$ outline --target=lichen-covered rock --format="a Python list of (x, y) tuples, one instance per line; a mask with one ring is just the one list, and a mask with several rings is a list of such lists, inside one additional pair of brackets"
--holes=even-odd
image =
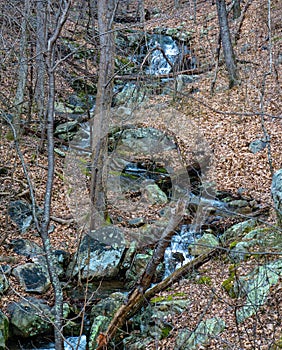
[(104, 332), (106, 329), (110, 321), (109, 318), (103, 315), (101, 315), (96, 318), (95, 317), (95, 322), (93, 322), (91, 327), (89, 335), (88, 348), (93, 350), (97, 349), (97, 339), (100, 333)]
[(225, 243), (232, 240), (236, 240), (239, 238), (240, 238), (253, 229), (254, 229), (257, 224), (257, 222), (255, 219), (251, 219), (234, 225), (227, 229), (220, 238), (220, 240), (224, 243)]
[(92, 307), (91, 312), (91, 319), (96, 319), (99, 315), (103, 314), (103, 315), (108, 317), (112, 317), (117, 309), (124, 303), (126, 298), (125, 294), (117, 292), (111, 294), (108, 298), (103, 299), (94, 306)]
[(189, 246), (189, 250), (191, 255), (196, 256), (207, 253), (208, 252), (219, 245), (219, 243), (217, 239), (214, 235), (209, 233), (205, 233), (201, 238), (195, 240), (195, 242)]
[(109, 244), (102, 243), (98, 240), (94, 238), (89, 235), (85, 235), (82, 241), (77, 254), (69, 265), (66, 274), (70, 277), (74, 277), (80, 272), (82, 279), (90, 278), (91, 279), (113, 278), (118, 276), (120, 266), (122, 262), (122, 258), (125, 250), (125, 246), (121, 244), (119, 247), (116, 243), (115, 248), (110, 245), (111, 240), (115, 241), (115, 237), (108, 237), (109, 241)]
[(165, 193), (161, 190), (157, 184), (146, 184), (144, 190), (144, 195), (146, 199), (151, 205), (160, 204), (166, 204), (168, 200), (168, 199)]
[(189, 330), (184, 330), (177, 335), (175, 350), (188, 350), (197, 349), (201, 345), (207, 345), (210, 337), (214, 337), (221, 333), (225, 328), (225, 323), (222, 319), (214, 317), (215, 318), (208, 319), (204, 321), (201, 321), (194, 332), (190, 332)]
[(6, 349), (6, 342), (8, 338), (9, 330), (9, 321), (7, 316), (0, 310), (0, 350), (2, 350)]
[(26, 338), (33, 336), (49, 333), (51, 332), (52, 328), (51, 322), (52, 318), (51, 308), (47, 305), (45, 301), (39, 299), (33, 298), (27, 298), (19, 302), (13, 302), (8, 305), (8, 311), (10, 315), (10, 322), (12, 335), (16, 336), (20, 336)]
[(243, 321), (250, 316), (256, 313), (259, 308), (263, 305), (266, 299), (269, 292), (270, 287), (278, 283), (280, 276), (282, 276), (282, 260), (280, 259), (258, 267), (253, 270), (252, 272), (245, 276), (239, 278), (239, 280), (234, 283), (234, 291), (238, 297), (246, 297), (246, 303), (241, 308), (237, 309), (236, 315), (238, 323)]

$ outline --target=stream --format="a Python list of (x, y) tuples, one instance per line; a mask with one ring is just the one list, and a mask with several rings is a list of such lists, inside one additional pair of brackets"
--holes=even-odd
[[(180, 55), (181, 51), (176, 41), (168, 36), (153, 34), (150, 39), (147, 50), (151, 52), (149, 61), (150, 63), (146, 69), (146, 74), (154, 75), (167, 74), (171, 72), (173, 67)], [(190, 225), (182, 225), (177, 233), (173, 237), (170, 246), (166, 249), (165, 256), (165, 268), (164, 279), (176, 269), (193, 259), (193, 256), (189, 255), (188, 249), (189, 245), (195, 241), (195, 239), (200, 237), (202, 233), (195, 231)], [(170, 175), (163, 168), (159, 172), (155, 168), (151, 171), (137, 163), (131, 162), (124, 167), (122, 174), (133, 179), (134, 185), (136, 185), (136, 178), (141, 180), (148, 179), (153, 180), (164, 192), (169, 193), (169, 189), (172, 185)], [(19, 350), (17, 349), (29, 350), (33, 349), (46, 350), (55, 349), (53, 341), (47, 342), (42, 340), (38, 341), (38, 336), (36, 340), (19, 341), (15, 339), (9, 343), (9, 350)], [(88, 156), (90, 151), (90, 128), (88, 123), (81, 125), (84, 132), (80, 134), (80, 140), (72, 144), (79, 149), (79, 154)], [(204, 205), (212, 207), (224, 213), (225, 205), (221, 202), (210, 199), (203, 199), (191, 194), (190, 198), (190, 202), (195, 205)], [(87, 347), (86, 335), (79, 337), (67, 337), (65, 343), (65, 350), (75, 349), (80, 350), (85, 350)], [(160, 183), (165, 183), (166, 188), (161, 188)]]

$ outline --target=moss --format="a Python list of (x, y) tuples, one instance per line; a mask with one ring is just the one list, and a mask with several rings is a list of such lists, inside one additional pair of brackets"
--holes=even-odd
[(9, 141), (13, 141), (14, 139), (13, 133), (10, 131), (8, 131), (6, 135), (6, 139)]
[(233, 288), (234, 287), (235, 275), (236, 270), (236, 266), (237, 265), (233, 264), (229, 266), (229, 277), (221, 283), (223, 288), (228, 294), (231, 298), (235, 298), (236, 296), (236, 295)]
[(269, 349), (271, 350), (275, 350), (282, 349), (282, 336), (278, 341), (274, 343), (274, 345)]
[(211, 277), (205, 276), (201, 276), (200, 278), (196, 280), (196, 284), (198, 284), (211, 285)]
[(187, 295), (183, 292), (177, 292), (172, 294), (171, 294), (167, 296), (161, 296), (155, 297), (150, 300), (151, 303), (154, 304), (159, 303), (163, 301), (171, 301), (177, 297), (184, 297)]
[(238, 241), (234, 241), (230, 243), (229, 248), (231, 249), (235, 248), (238, 243)]
[(170, 325), (166, 325), (165, 327), (161, 329), (161, 339), (168, 337), (169, 334), (172, 329), (172, 326)]

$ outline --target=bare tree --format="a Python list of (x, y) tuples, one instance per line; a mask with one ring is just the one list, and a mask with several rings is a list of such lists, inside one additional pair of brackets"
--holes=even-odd
[(55, 259), (48, 231), (50, 221), (51, 203), (54, 174), (54, 114), (55, 92), (55, 72), (58, 65), (55, 54), (57, 41), (67, 18), (71, 4), (71, 0), (61, 0), (59, 5), (59, 15), (57, 15), (56, 25), (47, 42), (47, 49), (45, 53), (48, 78), (48, 94), (47, 117), (47, 130), (48, 152), (48, 170), (45, 194), (43, 220), (40, 229), (41, 238), (45, 250), (48, 269), (54, 292), (55, 298), (55, 303), (54, 307), (55, 311), (54, 329), (55, 339), (55, 346), (57, 350), (63, 349), (62, 325), (63, 309), (63, 294), (55, 263)]
[(220, 30), (221, 39), (222, 45), (226, 66), (228, 71), (229, 79), (229, 87), (231, 88), (239, 82), (239, 74), (238, 76), (236, 61), (232, 43), (231, 40), (230, 30), (229, 29), (227, 13), (225, 0), (216, 0), (217, 11), (218, 15), (218, 19)]
[(113, 19), (116, 6), (116, 0), (103, 0), (98, 2), (98, 26), (100, 38), (100, 50), (99, 73), (96, 102), (96, 111), (93, 123), (92, 163), (91, 184), (91, 221), (90, 228), (94, 229), (102, 225), (106, 216), (106, 178), (106, 169), (108, 146), (108, 134), (110, 111), (112, 101), (113, 87), (114, 61), (114, 38), (112, 28)]

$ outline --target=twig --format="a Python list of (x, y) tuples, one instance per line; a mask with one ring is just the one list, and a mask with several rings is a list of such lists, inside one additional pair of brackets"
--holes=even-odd
[(75, 222), (75, 220), (73, 219), (65, 219), (54, 216), (50, 216), (50, 219), (53, 221), (64, 225), (67, 224), (69, 225)]

